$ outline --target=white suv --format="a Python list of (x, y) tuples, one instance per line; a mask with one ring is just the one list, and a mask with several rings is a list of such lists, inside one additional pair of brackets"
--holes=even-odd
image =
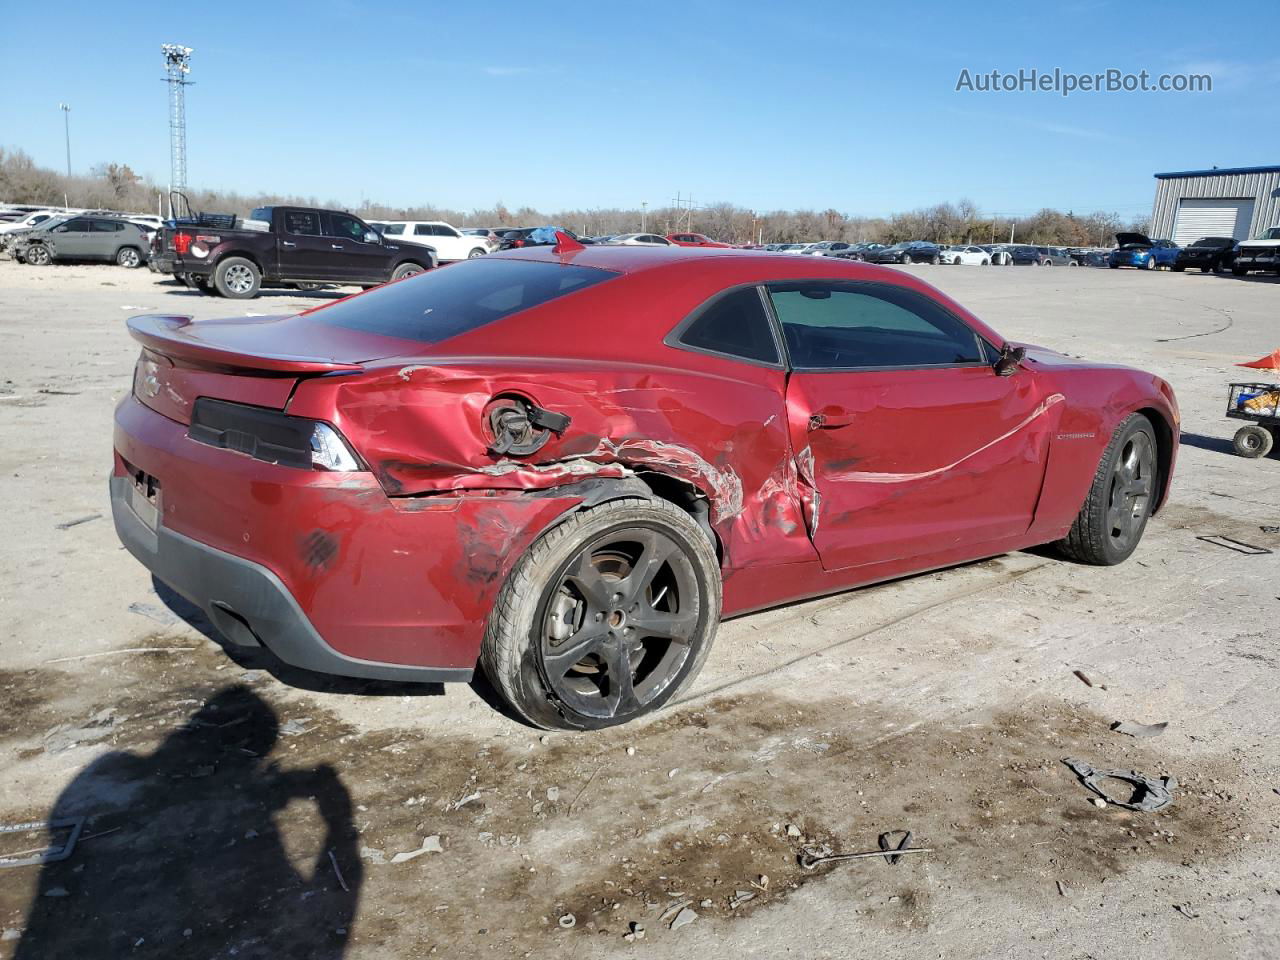
[(395, 236), (405, 241), (428, 245), (436, 249), (439, 262), (450, 262), (482, 256), (490, 251), (484, 238), (465, 235), (449, 224), (437, 221), (386, 221), (380, 232), (385, 236)]

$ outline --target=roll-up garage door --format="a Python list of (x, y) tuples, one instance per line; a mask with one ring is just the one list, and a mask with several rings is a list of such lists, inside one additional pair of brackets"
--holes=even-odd
[(1180, 200), (1175, 223), (1173, 241), (1179, 245), (1187, 245), (1202, 237), (1232, 237), (1238, 240), (1248, 239), (1248, 232), (1253, 213), (1254, 199), (1184, 198)]

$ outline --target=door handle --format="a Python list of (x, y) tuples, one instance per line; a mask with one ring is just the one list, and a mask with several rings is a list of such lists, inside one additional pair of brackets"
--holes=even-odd
[(293, 248), (297, 246), (296, 242), (282, 241), (281, 245), (285, 247)]
[(344, 246), (340, 244), (331, 244), (331, 249), (340, 250), (344, 249)]
[(852, 425), (854, 421), (854, 415), (840, 408), (829, 407), (810, 415), (808, 422), (808, 428), (810, 432), (827, 429), (836, 429)]

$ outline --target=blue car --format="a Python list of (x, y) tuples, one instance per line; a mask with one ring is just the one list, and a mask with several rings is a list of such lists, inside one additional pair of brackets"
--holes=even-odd
[(1115, 269), (1126, 266), (1150, 270), (1158, 268), (1172, 269), (1181, 248), (1168, 239), (1154, 240), (1141, 233), (1122, 232), (1116, 234), (1117, 248), (1109, 254), (1108, 264), (1110, 268)]

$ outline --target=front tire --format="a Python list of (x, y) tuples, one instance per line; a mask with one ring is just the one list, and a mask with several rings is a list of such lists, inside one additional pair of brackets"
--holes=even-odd
[(410, 262), (411, 263), (403, 263), (396, 267), (392, 274), (391, 279), (393, 281), (399, 280), (425, 272), (425, 268), (419, 264)]
[(225, 259), (218, 263), (213, 276), (213, 284), (218, 293), (227, 298), (234, 299), (251, 299), (258, 295), (261, 284), (261, 273), (255, 264), (246, 258), (233, 256)]
[(1158, 467), (1156, 438), (1152, 424), (1144, 415), (1135, 413), (1126, 418), (1115, 431), (1101, 459), (1088, 495), (1067, 537), (1057, 543), (1058, 549), (1070, 559), (1092, 565), (1113, 565), (1123, 562), (1134, 552), (1141, 538), (1157, 494)]
[(48, 266), (52, 261), (52, 257), (47, 247), (42, 244), (33, 244), (28, 246), (23, 255), (23, 259), (30, 265), (37, 266)]
[(1238, 455), (1246, 458), (1255, 459), (1262, 458), (1268, 455), (1273, 448), (1275, 437), (1270, 430), (1257, 424), (1249, 424), (1240, 428), (1233, 437), (1233, 448)]
[(689, 515), (668, 501), (626, 497), (572, 515), (535, 541), (511, 572), (490, 615), (479, 658), (487, 677), (513, 709), (531, 724), (548, 729), (591, 730), (621, 724), (661, 708), (695, 677), (710, 652), (721, 609), (720, 569), (710, 538)]

